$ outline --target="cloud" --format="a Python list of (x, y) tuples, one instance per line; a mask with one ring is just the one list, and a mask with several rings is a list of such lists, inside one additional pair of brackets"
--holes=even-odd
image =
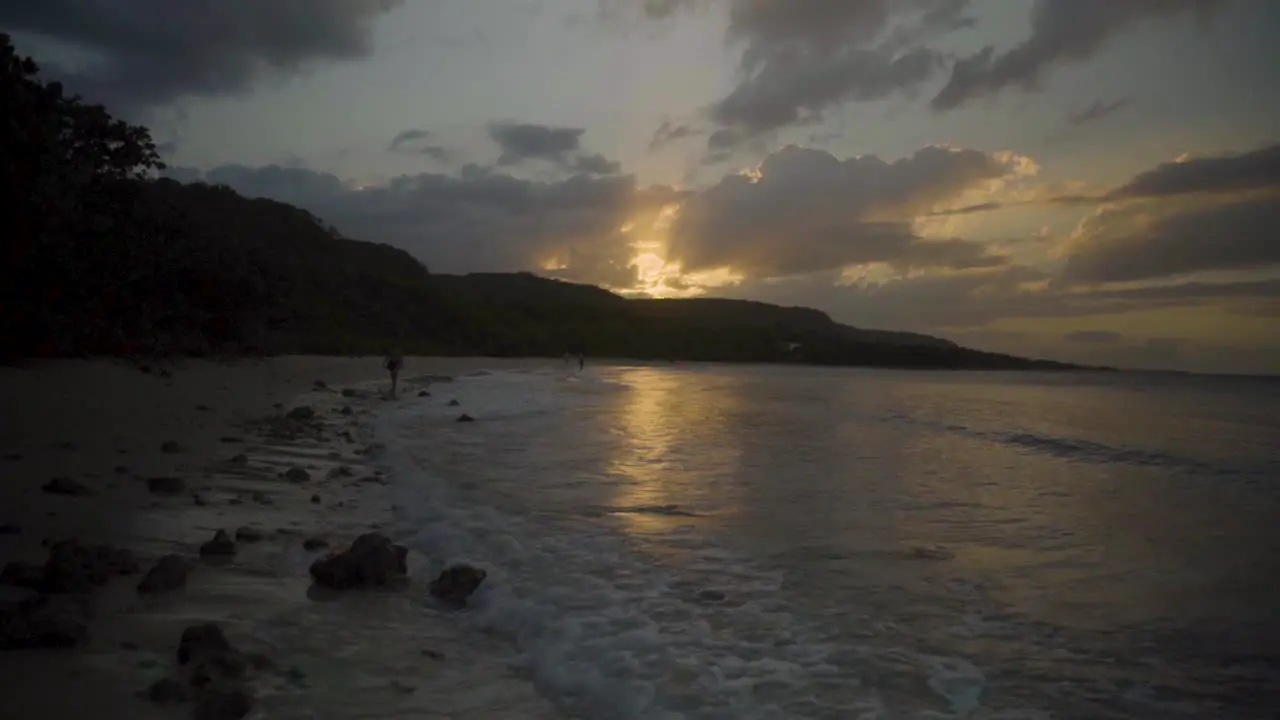
[(680, 140), (700, 135), (702, 131), (687, 125), (674, 125), (668, 121), (663, 121), (655, 131), (648, 146), (650, 151), (655, 151)]
[(1226, 0), (1109, 0), (1038, 0), (1032, 9), (1030, 38), (1000, 54), (991, 45), (953, 64), (948, 82), (934, 97), (930, 105), (939, 111), (955, 109), (977, 98), (994, 95), (1009, 87), (1031, 90), (1037, 89), (1048, 70), (1058, 63), (1083, 61), (1093, 56), (1118, 34), (1141, 21), (1196, 12), (1203, 17)]
[(1072, 343), (1097, 344), (1115, 344), (1120, 342), (1124, 338), (1121, 334), (1116, 332), (1099, 330), (1083, 330), (1066, 333), (1063, 335), (1063, 339)]
[(244, 92), (269, 73), (294, 73), (318, 61), (358, 59), (372, 53), (372, 24), (380, 16), (401, 4), (403, 0), (327, 0), (256, 2), (202, 2), (196, 15), (188, 4), (166, 0), (133, 0), (123, 3), (52, 0), (37, 2), (0, 2), (0, 24), (12, 31), (20, 31), (54, 39), (87, 53), (96, 61), (76, 70), (48, 60), (50, 74), (63, 78), (72, 89), (116, 109), (138, 109), (161, 105), (186, 96), (221, 96)]
[(1128, 106), (1133, 98), (1126, 96), (1107, 102), (1096, 100), (1088, 107), (1083, 110), (1075, 112), (1069, 115), (1068, 122), (1072, 127), (1078, 127), (1099, 121), (1115, 113)]
[(739, 84), (711, 107), (710, 117), (720, 125), (738, 130), (744, 138), (820, 118), (825, 110), (848, 101), (880, 100), (930, 81), (942, 67), (943, 55), (920, 43), (973, 22), (966, 14), (970, 0), (865, 0), (861, 2), (824, 2), (820, 0), (734, 0), (730, 6), (729, 42), (742, 46)]
[(455, 175), (428, 173), (401, 176), (380, 187), (355, 188), (333, 175), (296, 167), (224, 165), (202, 173), (188, 168), (174, 168), (166, 173), (183, 180), (226, 184), (247, 195), (277, 199), (307, 209), (351, 237), (394, 245), (408, 250), (438, 272), (535, 270), (577, 281), (620, 286), (634, 285), (636, 268), (630, 266), (631, 242), (619, 229), (631, 217), (655, 210), (681, 196), (666, 187), (639, 188), (632, 176), (574, 176), (555, 182), (519, 179), (488, 168), (470, 165)]
[(531, 160), (539, 160), (551, 163), (574, 172), (598, 175), (612, 175), (621, 171), (621, 164), (610, 160), (598, 153), (588, 154), (581, 149), (581, 139), (585, 132), (584, 128), (560, 127), (526, 123), (499, 122), (489, 124), (489, 137), (499, 146), (501, 153), (497, 161), (498, 166), (512, 166)]
[(1164, 197), (1195, 193), (1237, 192), (1270, 188), (1280, 190), (1280, 142), (1245, 153), (1193, 159), (1164, 163), (1137, 175), (1127, 183), (1107, 193), (1101, 200)]
[(431, 134), (429, 131), (421, 129), (407, 129), (397, 134), (388, 145), (388, 151), (395, 152), (405, 145), (414, 144), (429, 137)]
[(582, 128), (556, 127), (527, 123), (494, 123), (489, 126), (489, 135), (501, 150), (498, 165), (513, 165), (531, 159), (538, 159), (556, 163), (567, 163), (571, 155), (579, 151), (581, 138), (586, 130)]
[(728, 267), (752, 277), (775, 277), (828, 270), (859, 263), (883, 262), (912, 267), (968, 267), (997, 265), (1004, 262), (973, 242), (955, 239), (927, 241), (916, 236), (909, 221), (917, 215), (972, 188), (1016, 173), (1017, 159), (968, 150), (956, 150), (933, 146), (891, 163), (869, 155), (841, 160), (824, 151), (788, 146), (766, 157), (754, 176), (733, 174), (686, 200), (671, 229), (668, 254), (689, 272)]
[(1197, 207), (1152, 218), (1140, 211), (1106, 208), (1085, 221), (1072, 240), (1062, 276), (1068, 283), (1105, 283), (1168, 277), (1217, 270), (1232, 271), (1261, 269), (1280, 265), (1280, 203), (1274, 194), (1265, 194), (1240, 200)]

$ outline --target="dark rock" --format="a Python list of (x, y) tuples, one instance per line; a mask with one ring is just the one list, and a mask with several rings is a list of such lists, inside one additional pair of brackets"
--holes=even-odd
[(207, 541), (201, 545), (199, 551), (201, 556), (210, 557), (222, 557), (234, 555), (236, 551), (235, 543), (225, 531), (220, 529), (215, 534), (211, 540)]
[(113, 469), (114, 473), (120, 475), (126, 474), (129, 472), (129, 468), (126, 466), (120, 465), (122, 466), (115, 466)]
[(340, 437), (345, 441), (349, 443), (356, 443), (354, 437), (350, 431), (345, 430), (340, 433)]
[(464, 413), (457, 418), (456, 422), (475, 422), (474, 418)]
[(0, 584), (10, 585), (40, 592), (44, 586), (44, 566), (36, 564), (18, 561), (14, 561), (7, 564), (0, 573)]
[(113, 575), (127, 575), (137, 573), (140, 569), (137, 559), (131, 551), (105, 545), (93, 547), (82, 544), (74, 539), (54, 543), (44, 566), (43, 591), (50, 593), (88, 593), (95, 586), (104, 584)]
[(429, 585), (429, 592), (434, 596), (451, 604), (464, 605), (468, 597), (475, 592), (487, 576), (486, 571), (467, 565), (453, 565), (446, 569), (434, 580)]
[(235, 444), (244, 442), (243, 438), (231, 436), (225, 436), (220, 438), (220, 442), (228, 444)]
[(137, 651), (141, 649), (138, 643), (131, 641), (124, 641), (119, 644), (119, 649), (126, 651)]
[(246, 689), (241, 686), (217, 688), (204, 694), (197, 703), (193, 712), (193, 719), (198, 720), (240, 720), (251, 712), (253, 705), (253, 698)]
[(348, 406), (343, 406), (340, 410), (340, 414), (344, 416), (350, 416), (354, 414), (354, 411), (351, 406), (347, 405)]
[(187, 666), (200, 661), (225, 655), (235, 650), (220, 627), (215, 623), (203, 623), (187, 627), (181, 635), (177, 651), (177, 661), (180, 666)]
[(357, 397), (361, 394), (358, 390), (351, 388), (344, 388), (341, 392), (342, 396), (349, 398)]
[(270, 496), (260, 491), (256, 491), (252, 494), (251, 498), (254, 503), (262, 505), (273, 505), (274, 503)]
[(5, 523), (0, 525), (0, 536), (6, 536), (19, 535), (23, 532), (21, 526)]
[(318, 504), (322, 502), (321, 497), (317, 494), (313, 494), (310, 499), (310, 502), (314, 504)]
[(187, 560), (181, 556), (174, 554), (169, 554), (161, 557), (147, 573), (137, 587), (138, 592), (144, 594), (151, 594), (173, 590), (185, 587), (190, 566)]
[(328, 390), (329, 387), (325, 381), (321, 380), (315, 380), (313, 383), (313, 389), (318, 390)]
[(460, 402), (456, 399), (452, 399), (447, 403), (448, 406), (457, 407), (455, 406), (460, 406)]
[(87, 639), (88, 612), (86, 605), (77, 598), (58, 596), (40, 595), (26, 599), (18, 603), (0, 607), (0, 650), (10, 650), (36, 648), (68, 648), (83, 644)]
[(238, 465), (248, 465), (248, 456), (244, 453), (238, 453), (229, 459), (230, 463)]
[(376, 475), (363, 476), (365, 477), (360, 478), (359, 482), (367, 484), (386, 484), (385, 480), (381, 477)]
[(199, 404), (194, 407), (198, 411), (207, 412), (213, 410), (209, 405)]
[(303, 544), (303, 548), (308, 551), (313, 551), (324, 548), (329, 546), (329, 542), (322, 538), (314, 537), (304, 540)]
[(286, 415), (287, 419), (303, 422), (308, 422), (313, 421), (316, 417), (316, 412), (311, 406), (299, 406), (290, 410)]
[(7, 460), (12, 462), (21, 461), (25, 456), (21, 453), (10, 453), (5, 456)]
[(425, 390), (423, 390), (418, 392), (417, 396), (420, 397), (429, 397), (430, 393)]
[(247, 526), (237, 528), (234, 539), (238, 542), (245, 542), (250, 543), (259, 542), (265, 539), (265, 532), (259, 529)]
[(326, 454), (328, 459), (341, 459), (341, 453), (335, 451), (331, 451)]
[(283, 408), (283, 404), (278, 402), (273, 404), (273, 408), (278, 410)]
[(314, 562), (310, 568), (310, 573), (317, 584), (330, 589), (347, 589), (361, 587), (386, 585), (394, 580), (402, 578), (407, 574), (407, 548), (394, 544), (384, 535), (375, 532), (360, 535), (345, 553), (331, 554)]
[(716, 590), (707, 589), (698, 592), (697, 597), (700, 601), (709, 602), (722, 602), (726, 600), (726, 596), (724, 592)]
[(355, 474), (350, 466), (344, 465), (340, 465), (330, 470), (329, 477), (351, 477)]
[(153, 494), (177, 494), (185, 491), (185, 483), (182, 478), (170, 476), (160, 476), (156, 477), (150, 477), (146, 480), (149, 492)]
[(208, 501), (205, 497), (198, 493), (192, 495), (193, 503), (197, 506), (201, 507), (205, 507), (209, 505)]
[(55, 494), (71, 496), (87, 496), (92, 494), (92, 490), (85, 485), (71, 478), (63, 476), (53, 478), (42, 486), (43, 493)]
[(283, 477), (290, 482), (299, 483), (304, 483), (311, 480), (310, 472), (300, 467), (295, 466), (286, 471)]
[(146, 692), (147, 698), (152, 702), (159, 704), (177, 703), (190, 699), (190, 694), (187, 688), (180, 682), (173, 678), (166, 677), (158, 680), (150, 686)]
[(168, 440), (161, 444), (161, 452), (168, 454), (174, 454), (182, 452), (182, 448), (176, 441)]

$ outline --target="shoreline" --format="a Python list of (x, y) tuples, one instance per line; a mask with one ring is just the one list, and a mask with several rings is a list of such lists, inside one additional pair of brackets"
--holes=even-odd
[[(131, 550), (145, 573), (163, 554), (181, 554), (192, 568), (185, 588), (146, 597), (135, 591), (141, 574), (113, 579), (91, 593), (87, 643), (75, 649), (0, 650), (0, 693), (15, 718), (62, 718), (77, 713), (126, 718), (191, 717), (191, 703), (158, 704), (137, 695), (170, 671), (182, 628), (207, 621), (219, 622), (232, 644), (265, 660), (249, 681), (257, 706), (275, 717), (308, 717), (318, 707), (326, 717), (417, 716), (427, 711), (445, 716), (558, 718), (563, 716), (525, 680), (513, 676), (503, 662), (510, 652), (494, 640), (476, 637), (426, 599), (426, 567), (433, 559), (409, 557), (409, 592), (351, 591), (331, 596), (315, 592), (307, 567), (328, 549), (302, 546), (308, 538), (341, 548), (362, 532), (392, 527), (393, 510), (377, 460), (372, 418), (393, 404), (380, 397), (389, 382), (378, 358), (292, 357), (225, 363), (182, 361), (167, 372), (144, 373), (123, 361), (60, 361), (0, 370), (0, 399), (13, 410), (0, 428), (0, 462), (6, 477), (0, 488), (0, 562), (42, 563), (49, 543), (69, 538)], [(399, 403), (417, 401), (420, 380), (547, 363), (473, 358), (408, 358)], [(239, 527), (257, 530), (262, 539), (238, 542), (234, 560), (216, 564), (201, 559), (197, 548), (221, 528), (234, 535)], [(301, 432), (279, 418), (301, 404), (313, 408), (316, 432)], [(66, 478), (88, 489), (84, 496), (53, 495), (40, 489), (52, 478)], [(13, 603), (27, 590), (0, 585), (0, 602)], [(305, 482), (292, 483), (279, 476), (295, 466), (311, 475)]]

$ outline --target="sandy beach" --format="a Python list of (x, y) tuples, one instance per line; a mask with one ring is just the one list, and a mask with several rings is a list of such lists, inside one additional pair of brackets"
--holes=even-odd
[[(373, 529), (393, 535), (392, 513), (369, 420), (390, 402), (447, 402), (441, 393), (418, 396), (426, 388), (478, 369), (544, 364), (548, 361), (408, 357), (399, 401), (383, 398), (388, 382), (378, 358), (285, 357), (226, 364), (198, 360), (143, 372), (130, 365), (108, 361), (59, 361), (0, 370), (0, 399), (6, 410), (0, 429), (0, 563), (44, 563), (53, 543), (66, 539), (132, 551), (141, 571), (112, 578), (89, 594), (88, 641), (73, 649), (20, 649), (0, 651), (0, 716), (18, 718), (118, 717), (143, 718), (192, 717), (192, 702), (157, 703), (145, 697), (148, 687), (173, 673), (178, 640), (187, 626), (216, 621), (233, 645), (256, 659), (246, 684), (255, 701), (250, 717), (559, 717), (554, 708), (500, 662), (502, 648), (465, 632), (447, 609), (425, 601), (429, 570), (450, 560), (409, 556), (410, 590), (316, 593), (307, 569), (315, 559)], [(139, 594), (141, 575), (168, 553), (187, 559), (190, 570), (185, 587), (162, 593)], [(198, 551), (219, 528), (236, 537), (235, 554), (214, 563)], [(0, 584), (0, 602), (10, 605), (32, 597), (29, 589)], [(282, 419), (301, 406), (302, 425)]]

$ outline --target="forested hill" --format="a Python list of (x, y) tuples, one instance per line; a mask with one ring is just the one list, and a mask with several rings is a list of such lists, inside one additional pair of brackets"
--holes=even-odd
[(1067, 366), (975, 351), (922, 335), (861, 330), (838, 324), (819, 311), (735, 300), (629, 300), (601, 289), (523, 274), (434, 275), (402, 249), (346, 238), (307, 211), (276, 201), (246, 198), (227, 187), (153, 179), (160, 162), (149, 130), (114, 119), (105, 109), (64, 94), (59, 84), (40, 81), (36, 63), (17, 55), (8, 38), (0, 35), (0, 83), (11, 120), (0, 129), (0, 193), (15, 201), (6, 229), (0, 273), (0, 358), (93, 355), (133, 356), (286, 353), (366, 354), (394, 344), (407, 353), (555, 357), (570, 349), (591, 355), (676, 360), (796, 362), (935, 368), (1030, 368)]

